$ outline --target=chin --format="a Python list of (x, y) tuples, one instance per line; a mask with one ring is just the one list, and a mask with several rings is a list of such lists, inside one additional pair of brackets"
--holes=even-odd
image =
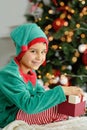
[(38, 70), (40, 68), (38, 67), (33, 67), (34, 70)]

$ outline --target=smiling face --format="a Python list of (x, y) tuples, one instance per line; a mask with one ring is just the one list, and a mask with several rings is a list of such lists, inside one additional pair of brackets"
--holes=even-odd
[(20, 67), (24, 73), (28, 73), (30, 69), (32, 69), (36, 70), (42, 65), (46, 58), (47, 49), (46, 44), (42, 42), (39, 42), (35, 44), (30, 47), (28, 51), (26, 51), (26, 52), (22, 58), (21, 57), (20, 63)]

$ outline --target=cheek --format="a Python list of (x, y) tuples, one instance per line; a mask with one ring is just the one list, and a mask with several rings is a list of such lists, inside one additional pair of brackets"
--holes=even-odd
[(29, 57), (31, 56), (27, 55), (27, 52), (22, 58), (22, 62), (25, 63), (27, 63), (28, 62), (30, 58)]
[(27, 53), (26, 54), (24, 57), (25, 60), (27, 60), (31, 59), (32, 55), (33, 54)]
[(43, 58), (45, 61), (46, 57), (46, 56), (44, 56)]
[(46, 59), (46, 56), (43, 56), (42, 61), (43, 63)]
[(46, 54), (42, 57), (44, 57), (45, 60), (46, 58)]

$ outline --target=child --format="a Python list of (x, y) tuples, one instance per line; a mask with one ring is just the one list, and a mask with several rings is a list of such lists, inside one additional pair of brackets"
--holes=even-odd
[(10, 35), (15, 44), (16, 48), (16, 57), (12, 59), (11, 60), (7, 65), (0, 70), (0, 127), (2, 127), (2, 128), (8, 124), (16, 119), (20, 120), (24, 120), (30, 124), (43, 124), (50, 123), (56, 121), (67, 119), (67, 116), (59, 114), (57, 111), (58, 107), (58, 105), (66, 100), (66, 95), (72, 95), (70, 94), (81, 96), (83, 95), (83, 91), (78, 87), (72, 87), (74, 86), (69, 87), (57, 86), (55, 88), (45, 91), (45, 90), (38, 82), (35, 71), (36, 70), (44, 63), (46, 58), (46, 54), (48, 50), (48, 41), (46, 36), (42, 30), (36, 24), (32, 23), (29, 23), (21, 25), (13, 30)]

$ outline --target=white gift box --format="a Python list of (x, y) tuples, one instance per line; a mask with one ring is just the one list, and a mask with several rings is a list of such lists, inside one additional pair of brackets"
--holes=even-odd
[(82, 101), (86, 101), (86, 98), (85, 93), (83, 97), (76, 96), (74, 95), (70, 95), (68, 98), (68, 102), (73, 104), (77, 104), (81, 102)]

